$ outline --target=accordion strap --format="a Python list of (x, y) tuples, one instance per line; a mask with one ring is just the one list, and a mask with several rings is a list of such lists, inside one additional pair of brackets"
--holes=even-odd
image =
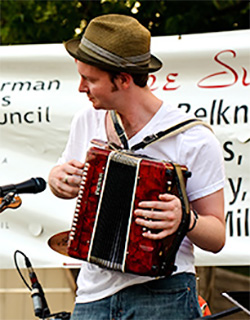
[[(182, 216), (181, 221), (178, 228), (176, 232), (176, 236), (172, 244), (168, 249), (168, 253), (165, 258), (164, 261), (163, 267), (161, 271), (161, 275), (166, 275), (167, 268), (169, 268), (176, 254), (180, 246), (182, 241), (186, 234), (188, 230), (190, 221), (190, 210), (189, 201), (186, 192), (185, 184), (182, 171), (180, 165), (173, 163), (172, 163), (175, 173), (175, 181), (176, 187), (178, 191), (179, 196), (178, 196), (181, 202), (182, 210)], [(176, 270), (176, 268), (173, 264), (172, 268), (172, 272)]]
[[(212, 129), (209, 124), (206, 123), (200, 120), (195, 118), (191, 118), (191, 119), (186, 120), (175, 125), (165, 130), (159, 132), (155, 134), (152, 134), (147, 136), (140, 142), (131, 147), (131, 150), (134, 151), (141, 149), (143, 149), (147, 146), (159, 140), (176, 135), (196, 125), (202, 125), (208, 127), (212, 132)], [(128, 143), (128, 139), (124, 129), (120, 118), (116, 111), (112, 110), (111, 109), (110, 113), (113, 123), (115, 129), (118, 136), (120, 140), (123, 145), (124, 149), (129, 149)]]
[(212, 131), (211, 126), (206, 123), (198, 119), (192, 118), (179, 123), (163, 131), (159, 131), (158, 133), (146, 136), (141, 142), (131, 147), (131, 150), (135, 151), (141, 149), (142, 149), (151, 144), (159, 140), (171, 137), (180, 133), (196, 125), (202, 125), (207, 127)]
[(129, 149), (128, 140), (128, 138), (123, 127), (121, 120), (119, 116), (115, 110), (111, 110), (110, 113), (110, 114), (114, 127), (119, 139), (122, 144), (124, 149)]

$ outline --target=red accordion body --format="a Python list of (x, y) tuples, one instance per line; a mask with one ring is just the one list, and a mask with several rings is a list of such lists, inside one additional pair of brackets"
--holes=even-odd
[[(176, 175), (173, 164), (169, 162), (159, 161), (150, 158), (140, 157), (125, 151), (114, 151), (107, 149), (92, 147), (87, 154), (82, 180), (68, 243), (68, 254), (73, 257), (85, 260), (106, 268), (123, 272), (129, 272), (142, 275), (154, 276), (171, 274), (174, 269), (175, 255), (186, 231), (179, 231), (161, 241), (149, 240), (142, 236), (143, 230), (135, 222), (134, 210), (138, 207), (138, 203), (144, 200), (157, 200), (159, 195), (168, 192), (179, 196), (177, 186), (175, 181)], [(188, 170), (185, 166), (179, 166), (185, 182)], [(185, 216), (182, 224), (188, 224)]]

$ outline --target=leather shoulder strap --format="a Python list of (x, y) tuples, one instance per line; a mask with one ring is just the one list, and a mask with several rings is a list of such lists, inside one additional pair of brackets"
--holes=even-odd
[(127, 136), (124, 129), (120, 118), (115, 110), (111, 110), (110, 113), (111, 118), (114, 126), (114, 128), (118, 136), (118, 137), (124, 148), (125, 149), (129, 149), (128, 140)]
[[(142, 141), (135, 145), (131, 147), (131, 150), (134, 151), (141, 149), (143, 149), (147, 146), (159, 140), (171, 137), (180, 133), (194, 126), (198, 125), (202, 125), (208, 127), (212, 132), (212, 129), (210, 125), (206, 123), (201, 120), (194, 118), (192, 118), (179, 123), (163, 131), (159, 131), (158, 133), (146, 136)], [(128, 139), (119, 116), (114, 110), (111, 110), (110, 113), (115, 130), (124, 148), (125, 149), (129, 149), (128, 140)]]
[(198, 119), (192, 118), (179, 123), (163, 131), (158, 132), (158, 133), (147, 136), (139, 143), (131, 147), (131, 150), (135, 151), (136, 150), (142, 149), (151, 144), (162, 139), (168, 138), (178, 134), (194, 126), (198, 125), (202, 125), (208, 127), (212, 132), (212, 129), (210, 125)]

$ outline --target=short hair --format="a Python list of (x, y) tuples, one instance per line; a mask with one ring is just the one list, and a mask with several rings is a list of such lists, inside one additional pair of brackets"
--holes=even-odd
[[(148, 77), (148, 73), (142, 74), (135, 74), (129, 73), (132, 77), (135, 84), (140, 87), (142, 88), (146, 86), (147, 85)], [(108, 73), (110, 77), (111, 82), (114, 83), (114, 79), (120, 74), (120, 72), (116, 72), (108, 71)]]

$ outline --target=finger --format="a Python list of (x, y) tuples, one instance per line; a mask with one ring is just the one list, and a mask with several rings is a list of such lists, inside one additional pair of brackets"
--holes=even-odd
[(74, 186), (78, 186), (79, 188), (81, 181), (81, 176), (73, 175), (71, 175), (66, 173), (62, 176), (64, 177), (61, 179), (63, 183), (69, 185)]
[(66, 173), (63, 179), (63, 182), (67, 184), (68, 182), (69, 175), (67, 174)]
[(161, 211), (160, 210), (158, 211), (152, 208), (149, 210), (136, 209), (134, 212), (135, 215), (139, 217), (143, 217), (144, 219), (161, 220), (164, 218), (165, 214)]
[(68, 164), (69, 164), (73, 166), (81, 169), (82, 167), (83, 169), (84, 163), (74, 159), (73, 159), (69, 161), (68, 160)]
[(82, 174), (82, 169), (84, 165), (84, 164), (79, 162), (75, 160), (71, 160), (70, 162), (66, 163), (64, 169), (65, 173), (72, 175), (74, 175), (81, 176)]
[(142, 208), (150, 208), (161, 209), (161, 208), (165, 201), (166, 202), (170, 202), (177, 198), (175, 196), (171, 194), (162, 194), (160, 195), (159, 196), (159, 200), (157, 201), (145, 201), (139, 202), (138, 206)]
[(78, 185), (74, 185), (67, 183), (68, 184), (64, 183), (61, 183), (58, 187), (58, 189), (63, 195), (68, 197), (73, 198), (77, 196), (79, 191), (79, 187)]
[(166, 193), (164, 194), (160, 194), (159, 196), (159, 200), (164, 201), (171, 201), (176, 198), (176, 196), (172, 194)]
[(151, 232), (150, 230), (141, 234), (145, 238), (153, 240), (161, 240), (172, 234), (169, 230), (162, 230), (157, 233)]
[(139, 225), (148, 229), (153, 230), (159, 230), (165, 228), (172, 228), (173, 224), (171, 223), (167, 223), (166, 221), (158, 220), (153, 220), (155, 221), (148, 219), (150, 220), (147, 220), (143, 218), (136, 218), (135, 222)]

